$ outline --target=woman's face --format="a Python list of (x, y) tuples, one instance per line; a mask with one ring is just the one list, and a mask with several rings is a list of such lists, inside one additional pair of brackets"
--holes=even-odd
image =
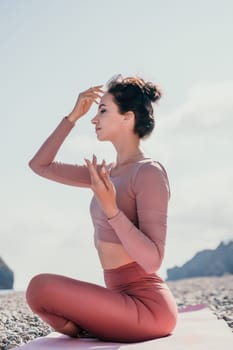
[(98, 106), (98, 110), (96, 115), (91, 121), (95, 126), (97, 137), (100, 141), (113, 141), (118, 138), (123, 131), (124, 125), (124, 115), (120, 114), (118, 110), (118, 106), (116, 104), (113, 99), (113, 95), (106, 92), (102, 97)]

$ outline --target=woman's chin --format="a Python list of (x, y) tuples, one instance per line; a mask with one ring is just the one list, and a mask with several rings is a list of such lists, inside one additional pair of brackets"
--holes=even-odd
[(103, 135), (97, 134), (97, 137), (98, 141), (109, 141), (109, 139), (104, 137)]

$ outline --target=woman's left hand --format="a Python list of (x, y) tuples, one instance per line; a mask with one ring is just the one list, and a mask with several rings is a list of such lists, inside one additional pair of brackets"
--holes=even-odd
[(86, 158), (85, 161), (89, 170), (90, 175), (91, 179), (91, 188), (94, 192), (95, 196), (107, 217), (111, 218), (116, 215), (119, 211), (116, 201), (116, 190), (114, 185), (110, 179), (107, 171), (105, 167), (105, 162), (104, 159), (101, 165), (97, 165), (97, 159), (95, 155), (93, 155), (92, 162)]

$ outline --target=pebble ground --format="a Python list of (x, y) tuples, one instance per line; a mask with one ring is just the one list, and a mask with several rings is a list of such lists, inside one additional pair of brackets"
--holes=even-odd
[[(218, 318), (224, 319), (233, 332), (233, 275), (227, 275), (222, 277), (194, 278), (167, 282), (177, 301), (178, 307), (182, 308), (187, 305), (200, 304), (206, 304)], [(25, 294), (22, 292), (11, 292), (4, 294), (0, 294), (0, 350), (7, 350), (24, 344), (31, 340), (48, 334), (53, 330), (30, 311), (25, 301)]]

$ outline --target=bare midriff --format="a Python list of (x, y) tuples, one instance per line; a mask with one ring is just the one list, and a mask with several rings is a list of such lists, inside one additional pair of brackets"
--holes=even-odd
[(120, 244), (98, 240), (96, 240), (95, 245), (98, 252), (99, 258), (103, 269), (111, 269), (116, 268), (134, 261), (127, 253), (124, 247)]

